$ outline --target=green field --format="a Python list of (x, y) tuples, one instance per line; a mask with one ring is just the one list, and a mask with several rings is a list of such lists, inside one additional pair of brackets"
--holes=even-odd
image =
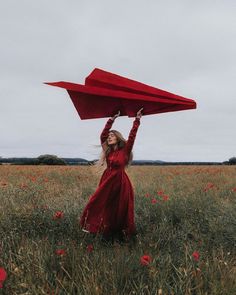
[[(236, 166), (130, 166), (127, 171), (134, 188), (135, 196), (135, 221), (138, 233), (137, 238), (129, 243), (104, 243), (99, 235), (91, 235), (81, 231), (79, 225), (79, 217), (91, 194), (95, 191), (101, 176), (94, 173), (93, 166), (25, 166), (4, 165), (0, 167), (0, 266), (6, 270), (7, 277), (0, 290), (0, 294), (99, 294), (104, 295), (109, 294), (203, 294), (215, 294), (236, 295)], [(142, 262), (145, 254), (149, 259), (146, 264)]]

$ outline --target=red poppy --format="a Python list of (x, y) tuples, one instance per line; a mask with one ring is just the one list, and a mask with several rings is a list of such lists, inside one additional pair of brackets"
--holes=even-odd
[(165, 193), (162, 191), (158, 191), (157, 194), (159, 195), (163, 195)]
[(194, 251), (192, 254), (193, 259), (196, 261), (198, 261), (200, 256), (199, 252), (198, 251)]
[(94, 251), (92, 250), (94, 249), (92, 244), (89, 244), (87, 247), (87, 251), (90, 252)]
[(31, 179), (32, 182), (35, 182), (37, 178), (34, 176), (30, 176), (27, 178)]
[(64, 213), (61, 211), (56, 211), (53, 217), (53, 219), (62, 219), (64, 217)]
[(143, 265), (148, 265), (152, 260), (151, 256), (147, 255), (144, 255), (140, 257), (140, 263)]
[(3, 288), (3, 284), (7, 277), (7, 274), (4, 268), (0, 267), (0, 288)]
[(214, 184), (212, 183), (207, 183), (206, 187), (205, 187), (204, 191), (208, 191), (210, 189), (214, 187)]
[(58, 256), (62, 256), (66, 254), (66, 251), (63, 249), (57, 249), (55, 252)]
[(151, 194), (147, 193), (146, 192), (145, 197), (150, 197), (150, 195)]
[(170, 198), (169, 197), (168, 195), (163, 195), (163, 197), (162, 197), (164, 201), (166, 201)]
[(154, 197), (151, 201), (152, 205), (153, 204), (157, 203), (157, 201)]

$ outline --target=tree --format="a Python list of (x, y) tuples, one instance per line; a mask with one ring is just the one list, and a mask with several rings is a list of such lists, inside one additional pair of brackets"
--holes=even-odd
[(236, 157), (231, 157), (229, 160), (229, 164), (232, 165), (236, 165)]
[(67, 165), (67, 164), (63, 159), (59, 158), (55, 155), (45, 154), (46, 155), (41, 155), (37, 158), (39, 162), (40, 165)]

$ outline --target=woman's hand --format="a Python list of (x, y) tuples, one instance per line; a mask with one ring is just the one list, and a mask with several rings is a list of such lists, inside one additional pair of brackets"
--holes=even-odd
[(114, 120), (120, 115), (120, 111), (118, 111), (118, 113), (113, 116), (112, 119)]
[(136, 118), (139, 118), (140, 119), (142, 115), (142, 113), (141, 113), (143, 109), (142, 107), (137, 113)]

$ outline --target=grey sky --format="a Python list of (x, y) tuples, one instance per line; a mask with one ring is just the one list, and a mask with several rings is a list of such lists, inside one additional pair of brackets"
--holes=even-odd
[[(96, 67), (196, 100), (198, 109), (145, 116), (142, 117), (133, 150), (135, 159), (158, 159), (166, 161), (224, 161), (236, 155), (236, 137), (235, 130), (236, 104), (235, 89), (236, 67), (236, 1), (198, 0), (173, 1), (104, 0), (94, 1), (64, 0), (38, 1), (26, 0), (16, 1), (0, 1), (0, 136), (0, 157), (36, 157), (42, 154), (55, 154), (62, 157), (81, 157), (90, 160), (98, 157), (102, 149), (93, 146), (99, 143), (99, 136), (108, 118), (85, 120), (80, 119), (66, 91), (60, 88), (44, 85), (43, 81), (67, 81), (83, 84), (86, 76)], [(134, 118), (118, 117), (112, 128), (119, 130), (127, 139)]]

